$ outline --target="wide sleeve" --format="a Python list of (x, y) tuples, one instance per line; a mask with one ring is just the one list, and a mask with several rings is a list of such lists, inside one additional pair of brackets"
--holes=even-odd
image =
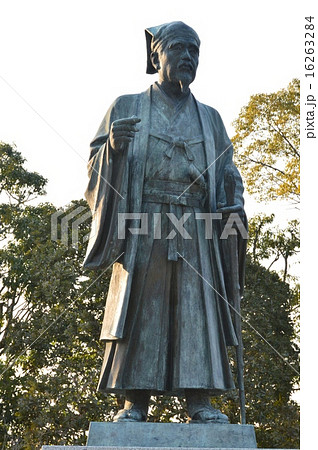
[(127, 200), (127, 186), (125, 173), (127, 169), (127, 151), (114, 154), (109, 142), (109, 131), (112, 122), (118, 118), (125, 116), (125, 110), (120, 105), (126, 102), (117, 99), (108, 110), (90, 146), (90, 157), (88, 165), (88, 170), (89, 182), (85, 193), (85, 197), (91, 210), (92, 216), (91, 230), (86, 255), (84, 262), (84, 267), (92, 269), (107, 267), (113, 263), (119, 257), (123, 250), (124, 242), (123, 240), (118, 239), (118, 212), (125, 212)]

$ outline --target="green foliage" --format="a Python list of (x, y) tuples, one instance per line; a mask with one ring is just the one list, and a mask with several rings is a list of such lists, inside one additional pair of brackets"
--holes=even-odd
[[(12, 204), (0, 204), (1, 234), (3, 244), (0, 250), (0, 415), (0, 441), (2, 448), (35, 449), (44, 444), (84, 444), (90, 420), (104, 420), (112, 415), (117, 405), (114, 397), (106, 398), (95, 392), (104, 349), (98, 340), (104, 303), (110, 274), (85, 273), (82, 266), (85, 249), (83, 238), (89, 231), (90, 221), (83, 222), (80, 229), (81, 239), (77, 247), (66, 246), (51, 240), (51, 215), (57, 211), (53, 205), (46, 203), (35, 206), (25, 206), (26, 199), (35, 193), (43, 193), (44, 180), (41, 176), (30, 173), (23, 167), (24, 160), (19, 153), (6, 146), (6, 152), (2, 153), (1, 167), (18, 165), (13, 173), (22, 173), (25, 181), (7, 179), (1, 186), (5, 189)], [(75, 202), (71, 207), (83, 206), (88, 209), (84, 201)], [(19, 194), (18, 185), (23, 193)]]
[(300, 193), (300, 176), (299, 172), (300, 162), (299, 144), (300, 96), (300, 80), (294, 79), (287, 88), (271, 94), (258, 94), (251, 96), (248, 105), (242, 108), (238, 118), (234, 121), (235, 135), (232, 140), (234, 145), (238, 150), (237, 155), (237, 164), (242, 173), (248, 192), (261, 201), (280, 199), (287, 199), (298, 204)]
[(19, 204), (27, 202), (32, 198), (45, 193), (44, 188), (47, 180), (35, 172), (28, 172), (23, 166), (25, 160), (20, 153), (13, 147), (0, 141), (0, 193), (4, 192), (8, 195), (10, 199), (15, 201)]
[(290, 316), (294, 308), (294, 294), (287, 283), (284, 283), (276, 273), (266, 269), (258, 263), (252, 263), (248, 256), (246, 272), (247, 272), (245, 295), (242, 303), (243, 331), (243, 336), (245, 351), (245, 382), (247, 405), (247, 422), (256, 424), (258, 447), (294, 448), (299, 446), (299, 410), (297, 404), (290, 399), (295, 385), (299, 380), (299, 374), (298, 348), (295, 342), (295, 330)]
[(148, 420), (151, 422), (169, 422), (174, 421), (183, 422), (187, 422), (188, 416), (186, 410), (186, 403), (184, 398), (180, 398), (167, 396), (157, 396), (151, 398), (149, 410), (149, 416)]
[(299, 253), (300, 244), (299, 229), (299, 220), (290, 220), (287, 227), (283, 230), (273, 226), (274, 218), (275, 218), (274, 214), (267, 216), (264, 214), (259, 214), (250, 219), (249, 224), (249, 233), (250, 237), (248, 245), (248, 249), (254, 262), (262, 263), (264, 265), (269, 261), (268, 269), (271, 269), (274, 264), (279, 261), (283, 262), (282, 278), (284, 282), (288, 279), (292, 280), (292, 277), (288, 275), (288, 272), (290, 259)]
[[(2, 439), (8, 439), (8, 448), (35, 449), (44, 444), (85, 444), (85, 434), (91, 420), (104, 420), (111, 415), (115, 399), (111, 397), (107, 399), (95, 392), (104, 350), (98, 339), (104, 303), (110, 275), (106, 274), (94, 282), (98, 275), (84, 272), (81, 266), (85, 249), (81, 242), (76, 249), (51, 241), (51, 214), (57, 210), (51, 204), (42, 204), (36, 207), (15, 208), (15, 220), (11, 227), (12, 237), (0, 252), (0, 267), (2, 278), (0, 301), (2, 313), (0, 352), (2, 365), (0, 385), (1, 398), (0, 409), (4, 424)], [(74, 206), (87, 206), (84, 201), (74, 202)], [(88, 232), (89, 222), (82, 229), (83, 235)]]

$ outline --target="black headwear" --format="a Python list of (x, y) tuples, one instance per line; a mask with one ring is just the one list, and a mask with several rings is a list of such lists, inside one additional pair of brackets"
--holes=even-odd
[(165, 44), (168, 40), (174, 37), (182, 35), (191, 36), (196, 40), (199, 47), (200, 45), (200, 40), (196, 32), (190, 27), (184, 23), (180, 21), (176, 21), (145, 29), (146, 38), (147, 54), (147, 68), (146, 73), (153, 74), (157, 72), (157, 69), (153, 65), (150, 57), (151, 53), (157, 50), (159, 45)]

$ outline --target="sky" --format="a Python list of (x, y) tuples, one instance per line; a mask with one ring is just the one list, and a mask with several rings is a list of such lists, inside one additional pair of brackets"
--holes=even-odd
[[(200, 63), (196, 79), (191, 88), (197, 99), (215, 108), (220, 112), (230, 137), (234, 134), (232, 123), (252, 94), (274, 92), (285, 87), (295, 76), (304, 81), (303, 61), (304, 57), (304, 16), (310, 15), (318, 17), (317, 8), (311, 0), (305, 2), (284, 0), (250, 1), (162, 0), (158, 2), (143, 1), (71, 0), (0, 0), (0, 36), (1, 50), (0, 83), (0, 140), (10, 144), (14, 143), (26, 159), (28, 169), (36, 171), (48, 179), (46, 201), (51, 201), (57, 206), (66, 206), (71, 200), (82, 198), (87, 184), (86, 167), (90, 143), (109, 105), (120, 95), (143, 91), (156, 80), (156, 75), (145, 74), (146, 63), (145, 28), (176, 20), (182, 20), (197, 31), (201, 40)], [(316, 142), (303, 139), (303, 148), (308, 149), (303, 161), (306, 172), (304, 183), (304, 203), (311, 212), (312, 187), (311, 180), (315, 178)], [(273, 205), (258, 204), (247, 196), (246, 205), (248, 217), (259, 211), (271, 212)], [(281, 219), (292, 217), (296, 212), (289, 204), (273, 207)], [(305, 282), (311, 296), (310, 283), (316, 276), (312, 264), (306, 272)], [(306, 238), (311, 231), (305, 225), (304, 248), (310, 254), (314, 240)], [(305, 97), (302, 91), (302, 106)]]

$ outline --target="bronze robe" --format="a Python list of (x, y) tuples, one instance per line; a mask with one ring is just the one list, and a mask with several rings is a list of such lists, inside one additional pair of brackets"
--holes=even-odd
[[(215, 110), (199, 103), (191, 96), (176, 105), (155, 84), (144, 94), (120, 97), (110, 108), (92, 144), (90, 167), (91, 178), (86, 195), (93, 213), (92, 236), (84, 266), (94, 268), (106, 267), (119, 257), (115, 263), (107, 299), (101, 338), (107, 341), (99, 388), (111, 392), (120, 392), (131, 389), (143, 389), (180, 395), (187, 388), (206, 389), (213, 394), (234, 388), (226, 347), (237, 343), (226, 295), (219, 238), (220, 228), (218, 223), (212, 226), (212, 239), (205, 239), (205, 221), (195, 219), (195, 213), (215, 212), (217, 202), (225, 202), (223, 183), (224, 166), (232, 163), (232, 148), (220, 117)], [(141, 118), (140, 131), (136, 134), (133, 145), (125, 152), (114, 154), (108, 143), (109, 128), (113, 120), (134, 115)], [(150, 226), (147, 235), (138, 235), (127, 232), (125, 241), (118, 239), (117, 212), (147, 212)], [(190, 216), (184, 226), (191, 238), (183, 239), (178, 232), (173, 239), (166, 239), (173, 229), (167, 213), (174, 214), (179, 220), (184, 213)], [(237, 179), (236, 203), (243, 205), (241, 178), (236, 170)], [(161, 215), (161, 239), (156, 238), (153, 218)], [(139, 228), (139, 221), (132, 221), (125, 226)]]

